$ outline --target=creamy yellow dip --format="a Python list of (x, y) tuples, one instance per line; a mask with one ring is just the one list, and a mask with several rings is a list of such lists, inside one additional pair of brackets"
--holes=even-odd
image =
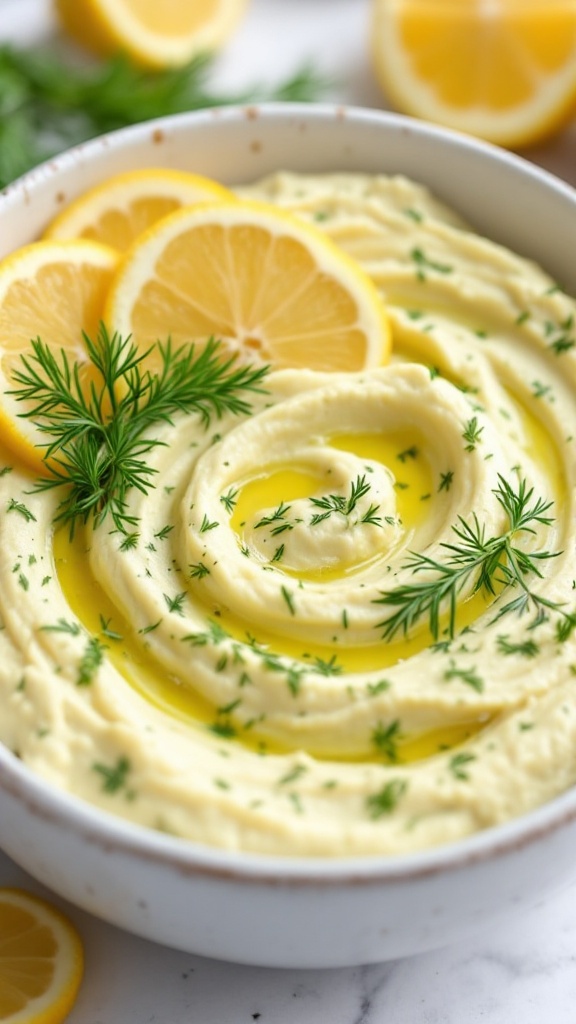
[[(105, 525), (70, 540), (52, 524), (58, 493), (31, 493), (32, 479), (5, 451), (0, 458), (0, 739), (37, 772), (56, 785), (136, 822), (210, 845), (282, 855), (396, 854), (458, 839), (543, 804), (576, 781), (576, 636), (569, 618), (576, 609), (574, 552), (576, 409), (576, 305), (537, 266), (478, 236), (420, 187), (401, 178), (280, 174), (239, 192), (282, 205), (319, 225), (371, 274), (391, 315), (395, 352), (391, 365), (362, 375), (289, 370), (272, 373), (249, 418), (226, 416), (206, 427), (193, 415), (158, 428), (164, 445), (151, 452), (156, 487), (148, 496), (131, 492), (129, 512), (141, 520), (134, 543)], [(445, 564), (460, 527), (476, 525), (490, 539), (509, 527), (497, 488), (522, 481), (550, 508), (514, 541), (527, 553), (547, 552), (525, 583), (541, 603), (499, 614), (522, 591), (496, 582), (493, 595), (468, 580), (460, 593), (453, 637), (445, 613), (432, 637), (426, 616), (386, 640), (386, 623), (395, 609), (382, 603), (383, 594), (435, 575), (410, 566), (415, 552)]]

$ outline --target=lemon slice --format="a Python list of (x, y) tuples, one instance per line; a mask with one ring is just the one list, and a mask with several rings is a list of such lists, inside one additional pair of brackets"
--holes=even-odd
[(39, 898), (19, 889), (3, 888), (0, 892), (0, 1021), (4, 1024), (59, 1024), (65, 1020), (75, 1001), (83, 975), (83, 950), (80, 938), (72, 924), (58, 910)]
[(145, 347), (170, 335), (175, 346), (214, 336), (249, 355), (250, 361), (270, 363), (277, 367), (308, 367), (319, 370), (352, 371), (379, 365), (388, 358), (391, 340), (388, 319), (376, 287), (357, 264), (317, 229), (270, 204), (236, 201), (185, 208), (161, 221), (138, 239), (121, 263), (110, 290), (104, 316), (109, 327)]
[(110, 178), (82, 195), (66, 207), (49, 225), (44, 234), (44, 239), (63, 239), (86, 238), (101, 242), (121, 251), (126, 250), (140, 234), (158, 220), (179, 208), (201, 201), (222, 199), (232, 201), (232, 193), (218, 183), (199, 175), (175, 170), (154, 168), (126, 172)]
[(248, 0), (156, 0), (55, 0), (55, 9), (65, 31), (87, 49), (104, 56), (123, 50), (136, 62), (144, 66), (159, 67), (185, 64), (196, 54), (218, 49), (234, 31), (245, 11)]
[(63, 348), (72, 361), (88, 362), (82, 337), (83, 330), (95, 338), (102, 315), (105, 298), (118, 260), (117, 252), (92, 240), (72, 241), (40, 241), (21, 248), (0, 262), (0, 432), (3, 439), (28, 465), (37, 470), (42, 468), (42, 450), (39, 446), (46, 442), (46, 437), (31, 422), (21, 417), (27, 405), (7, 392), (14, 387), (13, 370), (22, 368), (22, 355), (31, 355), (31, 340), (39, 338), (54, 349), (55, 355)]
[(551, 134), (573, 115), (576, 102), (576, 3), (572, 0), (373, 0), (373, 29), (371, 35), (376, 73), (387, 96), (399, 110), (511, 147), (533, 143)]

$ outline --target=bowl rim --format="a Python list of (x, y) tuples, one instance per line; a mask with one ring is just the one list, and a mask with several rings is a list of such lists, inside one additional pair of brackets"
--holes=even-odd
[(83, 163), (101, 150), (110, 151), (125, 140), (135, 142), (150, 136), (157, 141), (158, 132), (163, 135), (190, 121), (198, 125), (233, 122), (275, 121), (280, 118), (295, 119), (300, 122), (352, 121), (361, 124), (387, 124), (401, 134), (415, 134), (430, 141), (438, 140), (452, 148), (472, 151), (480, 158), (515, 168), (525, 176), (540, 182), (573, 202), (576, 194), (576, 189), (550, 171), (530, 161), (527, 157), (463, 132), (405, 114), (392, 111), (342, 103), (320, 102), (269, 101), (260, 103), (231, 104), (167, 115), (107, 132), (72, 146), (38, 164), (0, 190), (0, 216), (3, 205), (23, 196), (29, 202), (29, 194), (44, 181), (56, 176), (79, 162)]
[[(538, 841), (576, 821), (576, 785), (544, 804), (513, 819), (458, 840), (422, 850), (397, 855), (375, 854), (333, 857), (271, 855), (217, 847), (168, 835), (129, 821), (51, 784), (24, 764), (9, 748), (0, 743), (0, 791), (55, 827), (71, 829), (77, 838), (108, 851), (149, 860), (181, 874), (276, 885), (339, 887), (343, 884), (365, 885), (409, 882), (495, 859)], [(349, 120), (371, 126), (385, 124), (399, 133), (414, 134), (430, 142), (441, 141), (443, 146), (473, 152), (478, 158), (513, 169), (576, 206), (576, 190), (549, 171), (531, 163), (527, 158), (466, 134), (402, 114), (358, 106), (329, 103), (267, 102), (205, 109), (167, 116), (117, 129), (74, 146), (40, 164), (0, 190), (0, 214), (21, 202), (28, 207), (36, 190), (105, 151), (142, 142), (159, 132), (167, 134), (190, 122), (200, 126), (223, 122), (270, 121), (287, 118), (314, 124), (334, 120)]]
[(336, 857), (286, 856), (215, 847), (192, 840), (169, 835), (127, 820), (53, 785), (24, 764), (7, 748), (0, 744), (0, 793), (25, 806), (29, 813), (56, 828), (73, 832), (76, 839), (111, 854), (115, 853), (155, 864), (181, 875), (296, 887), (319, 886), (337, 888), (343, 885), (364, 886), (413, 882), (419, 879), (441, 875), (498, 859), (546, 838), (576, 821), (576, 786), (545, 804), (515, 818), (450, 843), (402, 854), (373, 854)]

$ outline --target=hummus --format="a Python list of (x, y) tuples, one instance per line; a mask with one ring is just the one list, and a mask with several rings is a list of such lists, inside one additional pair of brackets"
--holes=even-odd
[[(576, 782), (576, 575), (574, 551), (576, 448), (576, 305), (538, 267), (477, 235), (420, 187), (400, 178), (279, 174), (240, 192), (282, 205), (317, 224), (361, 263), (379, 287), (393, 324), (394, 356), (390, 365), (368, 373), (330, 374), (288, 369), (271, 373), (250, 417), (225, 416), (206, 427), (199, 417), (184, 416), (157, 429), (163, 444), (150, 454), (156, 486), (148, 497), (131, 491), (128, 512), (140, 520), (138, 534), (129, 540), (105, 524), (70, 541), (52, 527), (58, 492), (32, 493), (30, 475), (5, 451), (0, 456), (0, 740), (51, 783), (132, 821), (207, 845), (282, 855), (396, 854), (456, 840), (529, 811)], [(437, 604), (440, 584), (468, 553), (508, 542), (497, 569), (459, 575), (454, 607)], [(430, 601), (419, 608), (399, 599), (426, 593)]]

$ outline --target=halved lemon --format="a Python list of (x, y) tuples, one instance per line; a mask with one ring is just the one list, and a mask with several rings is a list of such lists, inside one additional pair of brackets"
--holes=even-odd
[(132, 244), (136, 237), (158, 220), (181, 207), (202, 201), (222, 199), (232, 201), (233, 194), (221, 184), (199, 175), (171, 169), (152, 168), (126, 172), (113, 176), (71, 202), (49, 225), (44, 234), (44, 239), (62, 239), (87, 238), (104, 243), (123, 252)]
[(377, 77), (390, 100), (400, 110), (512, 148), (533, 143), (553, 133), (574, 114), (576, 106), (576, 0), (373, 0), (373, 21), (371, 40)]
[(196, 54), (218, 49), (236, 28), (247, 7), (248, 0), (136, 0), (55, 0), (55, 9), (66, 32), (89, 50), (104, 56), (120, 51), (127, 53), (134, 61), (145, 66), (160, 67), (183, 65)]
[(88, 363), (82, 336), (83, 331), (95, 338), (102, 317), (105, 298), (119, 257), (113, 249), (93, 241), (79, 240), (75, 241), (39, 241), (22, 248), (0, 261), (0, 432), (3, 439), (28, 465), (37, 470), (42, 467), (42, 444), (46, 439), (32, 422), (22, 417), (27, 405), (8, 393), (15, 385), (13, 375), (14, 369), (22, 369), (22, 355), (31, 355), (31, 341), (39, 337), (54, 350), (55, 356), (62, 348), (73, 361)]
[(75, 1002), (83, 974), (83, 949), (81, 940), (75, 928), (67, 918), (50, 904), (21, 889), (3, 888), (0, 892), (0, 1021), (4, 1024), (59, 1024), (65, 1020)]
[(361, 267), (317, 229), (270, 204), (237, 201), (186, 208), (167, 217), (138, 239), (120, 264), (104, 311), (108, 327), (124, 335), (130, 334), (139, 347), (147, 347), (169, 335), (176, 346), (215, 336), (256, 362), (261, 361), (279, 367), (307, 367), (320, 370), (351, 371), (379, 365), (388, 359), (391, 341), (389, 322), (377, 289)]

